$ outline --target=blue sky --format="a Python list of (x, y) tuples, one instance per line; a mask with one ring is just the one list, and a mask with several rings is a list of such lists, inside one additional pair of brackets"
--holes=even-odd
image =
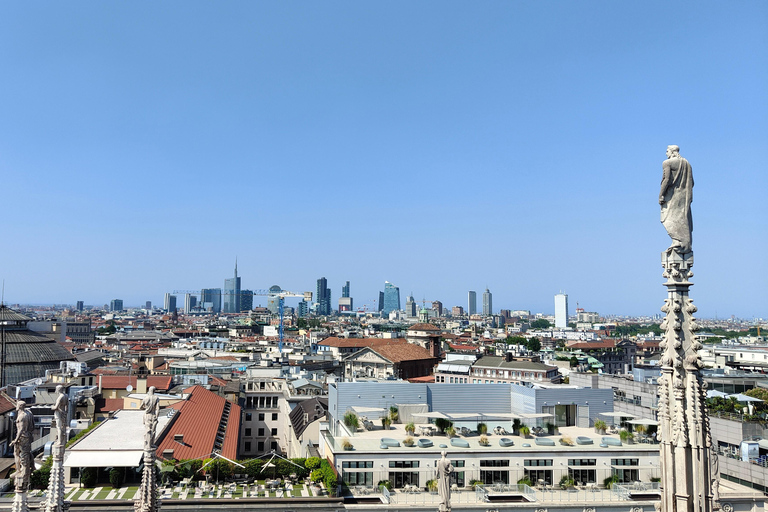
[(768, 317), (768, 172), (768, 4), (764, 2), (214, 2), (5, 2), (0, 5), (0, 166), (4, 225), (0, 267), (9, 303), (104, 303), (122, 297), (127, 304), (160, 303), (166, 290), (222, 286), (237, 256), (244, 288), (261, 289), (276, 284), (293, 291), (314, 290), (316, 278), (327, 276), (335, 304), (344, 281), (350, 280), (356, 305), (372, 304), (386, 279), (400, 286), (402, 294), (466, 307), (466, 291), (492, 289), (495, 307), (554, 312), (553, 295), (561, 290), (585, 309), (614, 314), (655, 314), (666, 297), (658, 255), (670, 244), (659, 219), (657, 196), (666, 145), (677, 144), (694, 169), (694, 297), (701, 317)]

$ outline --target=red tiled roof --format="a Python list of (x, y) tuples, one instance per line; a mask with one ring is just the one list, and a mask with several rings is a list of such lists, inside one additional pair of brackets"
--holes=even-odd
[(435, 376), (433, 375), (427, 375), (429, 376), (416, 377), (407, 379), (408, 382), (415, 383), (430, 383), (435, 381)]
[(0, 414), (4, 414), (12, 410), (16, 407), (14, 400), (9, 397), (8, 395), (3, 392), (0, 392)]
[[(130, 376), (126, 375), (103, 375), (101, 378), (101, 385), (102, 389), (124, 389), (130, 384), (135, 390), (137, 386), (137, 376), (135, 375)], [(167, 392), (172, 386), (172, 376), (147, 376), (147, 388), (154, 386), (158, 392)]]
[(95, 402), (95, 412), (100, 413), (110, 412), (120, 410), (124, 408), (124, 400), (121, 398), (112, 399), (98, 398)]
[(403, 341), (402, 343), (392, 344), (383, 344), (372, 347), (373, 350), (394, 363), (405, 361), (433, 359), (429, 351), (418, 345)]
[(616, 340), (602, 340), (597, 342), (585, 342), (577, 341), (569, 342), (565, 345), (569, 348), (587, 350), (596, 349), (613, 349), (616, 345)]
[(441, 331), (438, 327), (428, 323), (417, 323), (408, 328), (408, 331)]
[[(193, 386), (183, 391), (190, 395), (187, 400), (181, 401), (171, 406), (178, 411), (177, 416), (159, 444), (157, 454), (160, 458), (165, 450), (173, 450), (173, 458), (177, 460), (202, 458), (209, 457), (213, 450), (216, 437), (226, 400), (220, 396), (200, 386)], [(237, 452), (241, 410), (240, 406), (230, 402), (231, 407), (222, 447), (221, 455), (231, 459), (236, 459)], [(183, 435), (183, 444), (174, 440), (174, 436), (179, 434)]]
[(460, 351), (476, 351), (478, 350), (478, 346), (470, 345), (463, 344), (449, 343), (449, 345), (452, 349)]

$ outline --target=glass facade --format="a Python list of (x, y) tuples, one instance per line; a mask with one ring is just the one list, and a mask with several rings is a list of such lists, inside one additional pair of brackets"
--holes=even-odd
[(392, 311), (400, 310), (400, 292), (398, 287), (387, 281), (385, 284), (382, 313), (388, 315)]

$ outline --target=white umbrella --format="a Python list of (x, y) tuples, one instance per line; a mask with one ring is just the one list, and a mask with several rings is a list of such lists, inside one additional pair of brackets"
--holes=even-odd
[(630, 414), (631, 413), (619, 412), (602, 412), (604, 413), (599, 413), (600, 415), (608, 417), (617, 418), (636, 418), (636, 415)]
[(355, 406), (351, 406), (352, 410), (359, 415), (361, 414), (380, 413), (386, 412), (386, 409), (382, 408), (375, 407)]
[(727, 397), (728, 395), (729, 394), (716, 390), (708, 390), (706, 394), (707, 398), (719, 397)]
[(650, 419), (644, 418), (640, 418), (642, 419), (634, 419), (627, 422), (634, 425), (658, 425), (659, 423), (658, 421)]
[(545, 413), (523, 413), (519, 415), (523, 418), (530, 419), (543, 418), (547, 418), (554, 417), (553, 414)]
[(412, 416), (417, 417), (429, 418), (433, 418), (450, 419), (450, 417), (438, 411), (432, 411), (434, 412), (414, 413), (413, 412)]
[(728, 398), (735, 398), (737, 401), (742, 402), (763, 402), (763, 400), (757, 398), (751, 397), (740, 393), (738, 394), (734, 394), (728, 395)]

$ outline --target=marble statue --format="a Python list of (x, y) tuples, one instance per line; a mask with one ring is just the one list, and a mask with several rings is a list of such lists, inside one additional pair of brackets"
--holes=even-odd
[(145, 397), (142, 402), (141, 407), (145, 412), (144, 415), (145, 437), (145, 449), (151, 449), (157, 424), (159, 411), (159, 398), (154, 394), (156, 389), (153, 385), (149, 389)]
[(15, 475), (16, 491), (26, 491), (29, 485), (31, 473), (34, 470), (31, 452), (31, 446), (34, 428), (34, 419), (32, 413), (26, 409), (26, 403), (18, 400), (16, 408), (16, 435), (11, 444), (14, 449), (14, 454), (16, 470)]
[(52, 464), (49, 477), (48, 496), (45, 505), (45, 512), (64, 512), (67, 508), (64, 503), (65, 489), (63, 462), (63, 458), (66, 441), (66, 435), (68, 419), (69, 399), (62, 385), (56, 385), (56, 392), (57, 395), (55, 403), (51, 406), (54, 414), (57, 436), (52, 448)]
[(438, 484), (438, 492), (440, 500), (438, 512), (450, 512), (451, 510), (450, 496), (451, 492), (451, 475), (454, 471), (454, 467), (448, 458), (445, 449), (441, 453), (442, 457), (436, 464)]
[(666, 152), (667, 158), (663, 163), (663, 174), (659, 198), (659, 203), (661, 207), (661, 221), (672, 241), (672, 245), (668, 248), (668, 252), (674, 251), (682, 255), (691, 252), (693, 224), (691, 211), (692, 191), (694, 184), (691, 166), (688, 161), (679, 155), (679, 145), (669, 145)]

